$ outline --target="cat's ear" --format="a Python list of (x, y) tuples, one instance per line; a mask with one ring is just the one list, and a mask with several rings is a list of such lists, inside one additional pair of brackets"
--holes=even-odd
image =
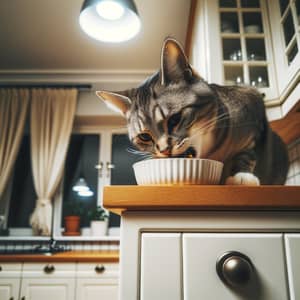
[(167, 38), (164, 43), (161, 54), (161, 84), (166, 85), (173, 82), (175, 83), (183, 80), (187, 80), (193, 76), (193, 72), (191, 67), (188, 62), (188, 60), (181, 46), (175, 39), (171, 38)]
[(99, 98), (107, 104), (107, 106), (113, 110), (118, 112), (125, 116), (131, 105), (131, 101), (129, 97), (127, 96), (128, 94), (126, 91), (122, 92), (114, 93), (116, 92), (101, 91), (97, 91), (96, 94)]

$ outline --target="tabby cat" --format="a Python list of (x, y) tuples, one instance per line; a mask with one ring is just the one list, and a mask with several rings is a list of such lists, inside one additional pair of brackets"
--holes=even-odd
[(279, 137), (270, 128), (267, 121), (263, 99), (259, 92), (251, 87), (241, 86), (221, 86), (214, 84), (209, 84), (196, 73), (194, 69), (190, 66), (182, 48), (178, 42), (171, 38), (167, 38), (163, 45), (161, 56), (161, 69), (136, 88), (120, 92), (97, 91), (97, 95), (110, 106), (120, 111), (127, 118), (129, 136), (130, 140), (143, 152), (151, 153), (153, 157), (192, 157), (212, 159), (224, 162), (224, 167), (222, 183), (231, 184), (255, 185), (264, 184), (284, 184), (288, 168), (288, 159), (286, 147)]

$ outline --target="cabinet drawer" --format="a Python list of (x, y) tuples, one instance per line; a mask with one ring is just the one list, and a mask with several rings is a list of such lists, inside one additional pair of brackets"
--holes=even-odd
[[(188, 300), (209, 299), (223, 299), (221, 300), (246, 299), (281, 300), (288, 299), (285, 269), (285, 263), (283, 247), (283, 238), (281, 234), (202, 234), (192, 233), (190, 234), (183, 234), (183, 275), (184, 299)], [(216, 269), (218, 259), (224, 254), (229, 252), (231, 253), (225, 261), (221, 261), (219, 265), (219, 271), (222, 278), (218, 276)], [(245, 265), (245, 260), (249, 258), (250, 264)], [(230, 251), (235, 251), (234, 257)]]
[(0, 263), (0, 278), (4, 278), (19, 277), (21, 276), (22, 268), (22, 264), (20, 263)]
[(285, 237), (286, 252), (287, 260), (288, 277), (289, 279), (290, 294), (291, 300), (296, 300), (300, 299), (300, 285), (299, 287), (300, 279), (300, 234), (287, 234)]
[(180, 264), (181, 260), (181, 233), (142, 233), (141, 256), (141, 271), (140, 294), (140, 300), (164, 300), (168, 299), (177, 300), (181, 300), (181, 268)]
[(118, 279), (119, 277), (119, 265), (116, 263), (110, 263), (112, 264), (104, 263), (78, 263), (77, 266), (77, 277), (102, 278), (111, 278)]
[(27, 278), (28, 277), (74, 277), (74, 276), (76, 269), (76, 264), (74, 263), (24, 263), (23, 267), (23, 271)]

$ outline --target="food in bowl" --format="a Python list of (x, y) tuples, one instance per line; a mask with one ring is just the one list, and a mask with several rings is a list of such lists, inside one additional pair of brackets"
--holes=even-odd
[(207, 185), (214, 185), (220, 183), (223, 167), (223, 163), (215, 160), (192, 158), (161, 158), (157, 159), (153, 159), (145, 160), (135, 163), (133, 167), (136, 179), (138, 185), (194, 185), (198, 184)]

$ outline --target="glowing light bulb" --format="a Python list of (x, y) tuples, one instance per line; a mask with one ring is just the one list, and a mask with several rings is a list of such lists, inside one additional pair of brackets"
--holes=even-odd
[(79, 190), (78, 195), (84, 197), (89, 197), (94, 195), (93, 191), (89, 190), (85, 191), (80, 191)]
[(110, 20), (117, 20), (121, 19), (125, 12), (125, 11), (124, 7), (120, 4), (113, 1), (107, 0), (108, 1), (103, 1), (99, 3), (96, 7), (97, 12), (103, 19)]

